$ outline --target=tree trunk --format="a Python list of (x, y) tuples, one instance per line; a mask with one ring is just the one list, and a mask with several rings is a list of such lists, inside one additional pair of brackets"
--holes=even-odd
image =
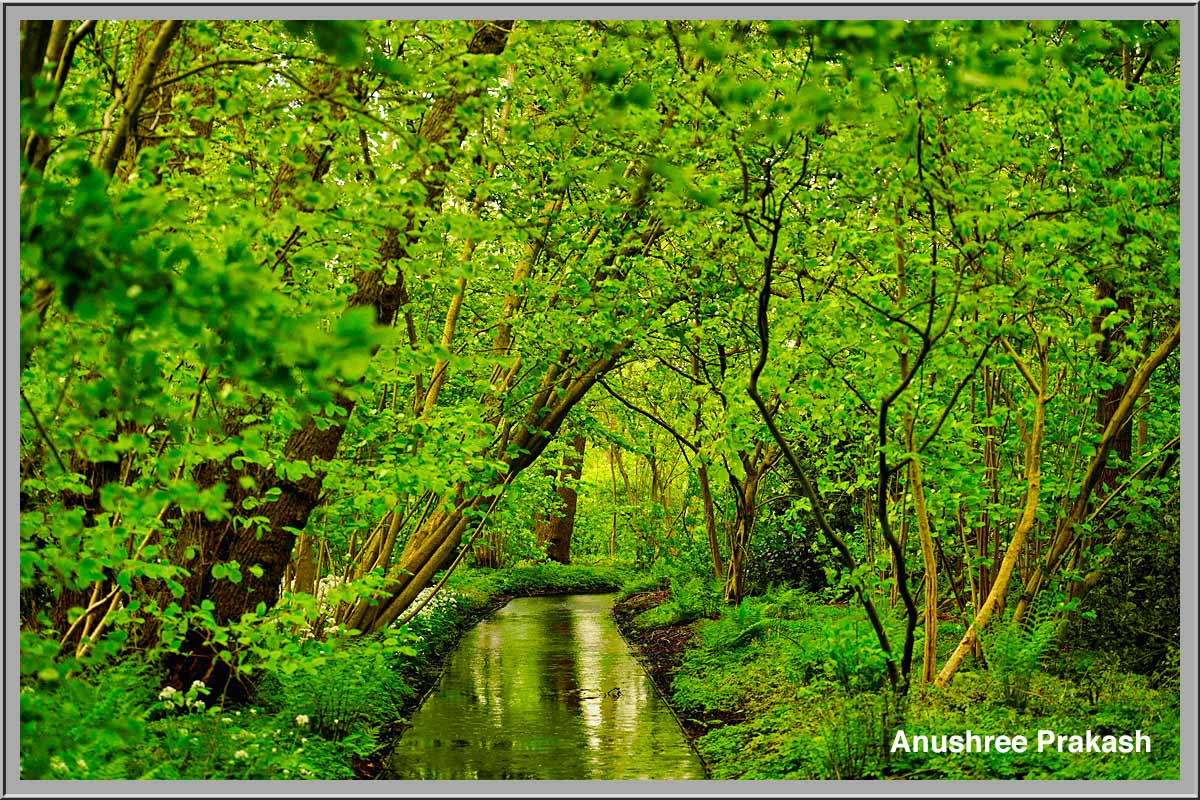
[[(927, 684), (934, 680), (936, 666), (938, 597), (937, 562), (924, 494), (919, 455), (914, 455), (908, 466), (924, 566), (925, 613), (922, 683)], [(913, 431), (913, 420), (910, 414), (906, 414), (905, 424), (908, 440), (907, 445), (909, 452), (914, 452)]]
[(1035, 394), (1036, 401), (1034, 421), (1026, 449), (1026, 474), (1027, 486), (1024, 510), (986, 600), (959, 644), (937, 676), (936, 685), (943, 688), (951, 680), (968, 653), (974, 648), (979, 632), (988, 625), (997, 609), (1002, 605), (1018, 558), (1035, 523), (1041, 484), (1041, 471), (1040, 460), (1045, 418), (1047, 374), (1046, 354), (1039, 344), (1040, 375), (1036, 379), (1015, 352), (1009, 347), (1010, 353)]
[(562, 511), (548, 515), (536, 515), (535, 532), (538, 544), (545, 547), (547, 556), (553, 561), (562, 564), (570, 564), (570, 544), (575, 522), (577, 503), (577, 492), (576, 485), (581, 476), (586, 440), (582, 434), (575, 434), (571, 443), (573, 455), (569, 452), (564, 458), (564, 465), (557, 475), (555, 490), (563, 505)]
[(137, 130), (139, 112), (152, 86), (159, 67), (172, 43), (181, 29), (183, 22), (178, 20), (166, 20), (159, 23), (155, 37), (147, 53), (135, 63), (126, 82), (125, 95), (122, 114), (116, 125), (111, 137), (97, 156), (97, 165), (111, 176), (115, 174), (118, 163), (124, 155), (131, 135)]
[(612, 506), (611, 529), (609, 543), (609, 559), (615, 559), (618, 521), (617, 507), (618, 509), (616, 470), (615, 466), (616, 458), (616, 446), (610, 444), (609, 457), (611, 488), (611, 500)]
[(715, 576), (717, 580), (723, 580), (724, 570), (719, 542), (717, 534), (713, 499), (710, 481), (706, 465), (701, 463), (698, 468), (697, 473), (703, 500), (706, 532)]
[(1014, 620), (1019, 622), (1024, 619), (1046, 576), (1058, 569), (1074, 538), (1074, 529), (1085, 517), (1092, 493), (1100, 481), (1110, 451), (1121, 434), (1121, 428), (1127, 428), (1137, 399), (1143, 394), (1153, 372), (1180, 343), (1180, 325), (1177, 321), (1172, 330), (1153, 352), (1130, 375), (1121, 401), (1105, 428), (1070, 510), (1058, 523), (1053, 541), (1045, 557), (1034, 570), (1014, 611)]
[(291, 582), (291, 590), (298, 593), (315, 594), (318, 577), (317, 562), (317, 554), (314, 549), (314, 541), (311, 535), (300, 535), (297, 552), (292, 564), (293, 578)]
[(755, 522), (758, 489), (766, 467), (773, 459), (772, 453), (760, 443), (752, 456), (745, 453), (739, 455), (745, 470), (745, 478), (739, 482), (731, 477), (736, 499), (735, 519), (730, 542), (730, 553), (725, 580), (724, 599), (726, 603), (738, 605), (745, 595), (745, 561)]

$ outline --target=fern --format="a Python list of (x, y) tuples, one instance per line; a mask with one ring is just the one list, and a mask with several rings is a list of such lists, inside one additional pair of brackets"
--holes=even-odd
[(1029, 687), (1034, 676), (1044, 669), (1046, 659), (1061, 630), (1062, 620), (1054, 604), (1043, 596), (1031, 607), (1028, 619), (1024, 624), (1015, 623), (1011, 619), (997, 620), (980, 635), (980, 643), (987, 661), (990, 676), (1003, 702), (1016, 708), (1025, 708), (1029, 694)]
[(726, 608), (721, 614), (720, 619), (705, 627), (703, 633), (706, 645), (712, 649), (717, 650), (741, 647), (766, 633), (770, 622), (764, 618), (761, 605), (748, 599), (737, 605)]

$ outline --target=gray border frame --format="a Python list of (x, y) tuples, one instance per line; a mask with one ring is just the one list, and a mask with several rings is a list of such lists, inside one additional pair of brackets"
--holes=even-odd
[(630, 793), (680, 798), (698, 795), (780, 796), (833, 794), (873, 798), (905, 795), (1013, 796), (1033, 792), (1065, 796), (1138, 795), (1160, 797), (1197, 797), (1198, 762), (1182, 755), (1197, 746), (1197, 494), (1182, 489), (1197, 483), (1197, 231), (1195, 224), (1180, 227), (1180, 314), (1184, 321), (1181, 340), (1181, 781), (23, 781), (19, 777), (19, 20), (37, 18), (87, 18), (102, 10), (106, 19), (383, 18), (621, 19), (1179, 19), (1181, 36), (1181, 220), (1197, 220), (1197, 8), (1194, 3), (1136, 5), (1082, 1), (1061, 4), (903, 3), (791, 4), (672, 3), (672, 4), (580, 3), (369, 4), (334, 6), (321, 3), (217, 4), (216, 5), (16, 3), (4, 5), (4, 797), (149, 795), (216, 797), (255, 793), (264, 797), (393, 795), (446, 796), (569, 795), (582, 797), (622, 796)]

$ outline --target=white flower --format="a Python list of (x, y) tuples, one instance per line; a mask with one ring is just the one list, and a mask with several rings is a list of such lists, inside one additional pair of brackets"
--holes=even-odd
[(207, 687), (204, 682), (200, 680), (194, 680), (191, 686), (192, 689), (202, 689)]
[(309, 716), (302, 714), (296, 716), (295, 721), (296, 725), (302, 727), (308, 725), (309, 721)]
[(172, 686), (167, 686), (162, 689), (158, 695), (159, 699), (168, 700), (172, 698), (176, 694), (177, 690)]
[(69, 769), (66, 764), (60, 756), (53, 756), (50, 761), (50, 765), (53, 770), (57, 772), (65, 772)]
[(227, 724), (232, 722), (233, 721), (231, 717), (226, 716), (221, 718), (222, 723), (226, 723)]
[(248, 758), (248, 753), (244, 750), (238, 750), (232, 755), (236, 759), (244, 759)]
[(77, 758), (75, 763), (81, 770), (86, 771), (88, 770), (88, 766), (85, 760), (81, 758)]

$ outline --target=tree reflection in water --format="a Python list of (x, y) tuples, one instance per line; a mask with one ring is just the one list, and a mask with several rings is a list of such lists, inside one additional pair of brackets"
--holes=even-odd
[(612, 594), (517, 599), (469, 632), (448, 662), (440, 683), (413, 718), (411, 726), (390, 756), (388, 779), (703, 779), (703, 768), (673, 717), (619, 635), (610, 615)]

